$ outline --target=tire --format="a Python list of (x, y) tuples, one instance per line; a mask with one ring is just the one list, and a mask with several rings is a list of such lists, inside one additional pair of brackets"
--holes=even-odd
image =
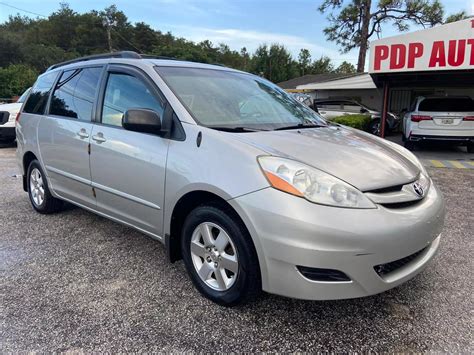
[(378, 119), (373, 119), (369, 124), (369, 125), (368, 129), (371, 134), (378, 136), (380, 135), (380, 128), (381, 130), (380, 124), (380, 120)]
[(31, 204), (36, 211), (42, 214), (51, 214), (60, 211), (63, 207), (63, 201), (53, 197), (50, 192), (45, 174), (38, 160), (33, 160), (28, 167), (27, 176), (27, 189)]
[(257, 254), (250, 236), (245, 226), (232, 209), (222, 204), (200, 205), (188, 215), (183, 225), (181, 237), (181, 251), (186, 268), (194, 285), (203, 296), (220, 305), (227, 306), (232, 306), (245, 303), (257, 297), (261, 290), (261, 282), (260, 271)]
[(474, 153), (474, 144), (471, 143), (467, 145), (467, 152), (470, 153)]

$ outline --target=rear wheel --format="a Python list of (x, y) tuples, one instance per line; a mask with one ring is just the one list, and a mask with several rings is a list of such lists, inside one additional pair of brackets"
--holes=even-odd
[(38, 212), (44, 214), (48, 214), (56, 212), (62, 209), (63, 205), (62, 201), (53, 197), (51, 194), (48, 186), (46, 177), (38, 161), (33, 159), (28, 168), (27, 177), (27, 183), (29, 198), (34, 209)]
[(183, 259), (188, 272), (195, 286), (201, 294), (220, 305), (231, 306), (247, 301), (255, 297), (261, 290), (260, 272), (257, 255), (252, 242), (246, 228), (230, 208), (220, 205), (204, 205), (196, 208), (189, 214), (184, 223), (182, 231), (181, 244)]

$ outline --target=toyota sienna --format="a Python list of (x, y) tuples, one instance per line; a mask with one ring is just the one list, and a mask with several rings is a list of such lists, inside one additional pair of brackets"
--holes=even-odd
[(38, 78), (16, 121), (18, 161), (23, 175), (23, 185), (35, 210), (41, 214), (60, 211), (65, 201), (136, 229), (163, 243), (171, 261), (182, 259), (194, 285), (204, 296), (222, 305), (234, 305), (253, 298), (262, 290), (289, 297), (312, 300), (355, 298), (375, 294), (397, 286), (418, 274), (434, 256), (439, 246), (444, 217), (444, 203), (440, 192), (416, 157), (401, 146), (358, 130), (327, 122), (274, 84), (257, 76), (220, 66), (142, 56), (133, 52), (117, 53), (86, 57), (54, 65)]

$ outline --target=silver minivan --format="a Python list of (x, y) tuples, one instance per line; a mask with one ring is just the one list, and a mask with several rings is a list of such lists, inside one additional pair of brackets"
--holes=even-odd
[(354, 298), (380, 293), (411, 279), (425, 267), (438, 250), (444, 218), (444, 203), (440, 192), (415, 156), (400, 146), (366, 133), (326, 121), (272, 83), (257, 76), (220, 66), (154, 58), (129, 52), (86, 57), (55, 65), (38, 78), (17, 120), (18, 160), (23, 176), (23, 185), (35, 210), (41, 213), (59, 212), (65, 201), (134, 228), (164, 243), (171, 261), (182, 259), (193, 283), (204, 296), (222, 305), (234, 305), (253, 298), (262, 290), (289, 297), (312, 300)]

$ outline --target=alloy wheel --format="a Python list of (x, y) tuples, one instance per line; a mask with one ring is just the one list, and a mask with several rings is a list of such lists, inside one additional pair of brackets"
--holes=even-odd
[(30, 177), (30, 191), (32, 199), (36, 206), (40, 206), (43, 204), (45, 196), (45, 188), (43, 178), (41, 172), (36, 168), (35, 168), (31, 170)]
[(208, 286), (213, 289), (219, 291), (225, 291), (231, 288), (237, 278), (238, 270), (238, 259), (237, 250), (232, 240), (225, 230), (216, 224), (209, 222), (205, 222), (198, 225), (192, 234), (190, 246), (191, 256), (194, 267), (201, 280)]

